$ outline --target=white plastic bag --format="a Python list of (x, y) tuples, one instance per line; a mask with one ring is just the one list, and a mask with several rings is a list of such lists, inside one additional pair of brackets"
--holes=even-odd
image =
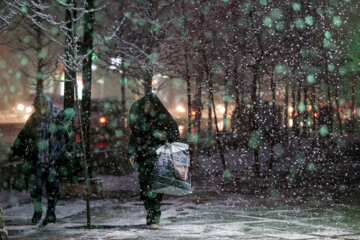
[(180, 196), (185, 195), (192, 193), (191, 188), (190, 169), (190, 159), (189, 148), (188, 144), (183, 143), (179, 142), (173, 142), (175, 143), (167, 144), (162, 146), (157, 149), (157, 158), (155, 162), (154, 168), (152, 173), (155, 179), (155, 180), (152, 186), (153, 191), (159, 193), (163, 193), (171, 195), (176, 195)]

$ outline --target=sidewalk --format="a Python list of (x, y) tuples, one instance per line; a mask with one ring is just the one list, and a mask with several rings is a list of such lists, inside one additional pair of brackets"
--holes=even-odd
[(88, 230), (83, 228), (86, 224), (85, 200), (78, 200), (60, 201), (57, 210), (58, 222), (54, 225), (50, 225), (41, 229), (31, 225), (32, 208), (31, 204), (25, 204), (15, 207), (4, 209), (8, 230), (10, 234), (10, 239), (78, 239), (204, 239), (322, 239), (360, 239), (360, 207), (340, 204), (329, 205), (325, 204), (304, 204), (288, 203), (282, 200), (269, 198), (265, 199), (238, 194), (220, 194), (204, 192), (200, 190), (189, 196), (183, 197), (167, 197), (163, 203), (162, 210), (161, 230), (157, 231), (148, 230), (145, 225), (145, 211), (137, 196), (121, 199), (103, 199), (91, 201), (92, 224), (94, 229)]
[(40, 229), (35, 228), (28, 223), (32, 213), (32, 208), (29, 204), (5, 210), (8, 223), (8, 229), (12, 239), (157, 239), (360, 239), (360, 209), (347, 206), (334, 206), (330, 208), (307, 206), (251, 206), (251, 199), (247, 199), (243, 196), (232, 195), (234, 196), (215, 196), (211, 198), (201, 200), (194, 196), (185, 198), (169, 199), (164, 202), (162, 218), (162, 229), (158, 231), (147, 230), (144, 224), (145, 218), (145, 213), (141, 202), (136, 199), (132, 199), (124, 203), (114, 200), (100, 200), (92, 201), (92, 223), (96, 229), (88, 230), (82, 229), (86, 223), (85, 202), (80, 200), (74, 201), (61, 201), (58, 210), (58, 220), (57, 224)]

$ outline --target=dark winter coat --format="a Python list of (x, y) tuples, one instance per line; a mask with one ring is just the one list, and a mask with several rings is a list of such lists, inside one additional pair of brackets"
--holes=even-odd
[(61, 145), (57, 137), (58, 128), (61, 124), (61, 113), (59, 108), (54, 107), (50, 99), (46, 97), (48, 105), (48, 110), (46, 114), (42, 115), (35, 111), (30, 117), (22, 130), (18, 135), (12, 147), (9, 156), (9, 160), (14, 156), (24, 157), (24, 167), (26, 168), (41, 164), (49, 167), (54, 165), (60, 154), (61, 149)]
[[(128, 156), (134, 159), (137, 164), (141, 167), (145, 165), (145, 161), (151, 161), (152, 165), (156, 155), (156, 149), (167, 142), (171, 143), (179, 140), (180, 137), (177, 124), (160, 100), (155, 94), (149, 94), (134, 102), (130, 109), (128, 120), (128, 122), (132, 132), (128, 146)], [(154, 109), (150, 114), (146, 114), (144, 106), (146, 101), (150, 101), (154, 105)], [(160, 134), (164, 136), (161, 140)]]

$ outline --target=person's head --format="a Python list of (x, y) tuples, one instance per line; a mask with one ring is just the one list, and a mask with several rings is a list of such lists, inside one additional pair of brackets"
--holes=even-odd
[(42, 115), (46, 115), (48, 111), (48, 101), (45, 95), (41, 94), (40, 94), (36, 96), (34, 100), (34, 107), (36, 112)]

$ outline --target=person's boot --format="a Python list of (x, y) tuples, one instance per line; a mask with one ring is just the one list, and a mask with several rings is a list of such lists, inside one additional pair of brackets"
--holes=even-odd
[(32, 221), (33, 224), (36, 224), (40, 222), (42, 215), (42, 211), (35, 211), (31, 221)]
[(55, 223), (56, 221), (56, 216), (54, 211), (52, 210), (48, 210), (46, 214), (45, 218), (42, 223), (43, 227), (44, 226), (50, 223)]
[(154, 224), (150, 224), (149, 227), (150, 230), (159, 230), (160, 228), (159, 224), (153, 223)]

